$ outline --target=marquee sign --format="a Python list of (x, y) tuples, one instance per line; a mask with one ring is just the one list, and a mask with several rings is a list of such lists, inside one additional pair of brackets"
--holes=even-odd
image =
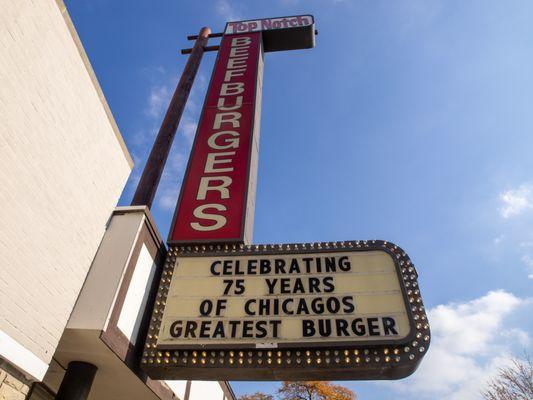
[(169, 290), (158, 342), (159, 347), (181, 347), (185, 348), (235, 346), (244, 348), (267, 347), (295, 347), (305, 341), (314, 346), (359, 342), (368, 344), (388, 339), (392, 342), (399, 342), (409, 336), (410, 330), (409, 316), (392, 256), (384, 251), (355, 251), (319, 253), (226, 256), (218, 253), (210, 257), (185, 257), (178, 259)]
[(394, 244), (379, 241), (253, 246), (221, 245), (174, 246), (169, 251), (152, 320), (149, 337), (142, 362), (152, 378), (178, 379), (247, 379), (260, 380), (301, 379), (395, 379), (407, 376), (414, 371), (429, 345), (429, 328), (417, 281), (417, 274), (406, 253)]

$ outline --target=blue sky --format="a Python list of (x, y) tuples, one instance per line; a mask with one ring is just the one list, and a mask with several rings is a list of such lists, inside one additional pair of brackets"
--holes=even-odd
[[(479, 388), (510, 355), (532, 350), (533, 278), (533, 58), (533, 6), (532, 2), (408, 0), (403, 1), (307, 0), (233, 1), (224, 0), (186, 1), (148, 1), (69, 0), (65, 1), (112, 111), (137, 165), (119, 203), (127, 206), (166, 106), (186, 60), (178, 51), (192, 44), (185, 39), (205, 25), (219, 32), (227, 20), (314, 13), (319, 32), (316, 49), (267, 54), (265, 66), (260, 155), (254, 243), (272, 243), (366, 239), (387, 239), (405, 248), (418, 268), (423, 297), (427, 306), (433, 334), (431, 350), (414, 376), (399, 382), (343, 382), (363, 399), (477, 399)], [(215, 55), (208, 52), (203, 63), (152, 209), (161, 232), (166, 237)], [(232, 383), (236, 393), (276, 390), (276, 383)]]

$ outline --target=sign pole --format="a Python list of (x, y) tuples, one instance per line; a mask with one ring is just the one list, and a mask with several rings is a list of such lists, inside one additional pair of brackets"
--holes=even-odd
[(78, 361), (71, 361), (69, 364), (62, 382), (55, 398), (57, 400), (87, 400), (95, 376), (97, 371), (97, 367), (89, 363)]
[(184, 70), (172, 98), (157, 136), (145, 166), (143, 172), (132, 200), (131, 205), (145, 205), (151, 207), (172, 143), (180, 121), (206, 46), (211, 32), (210, 28), (204, 26), (197, 37), (193, 48), (188, 59)]

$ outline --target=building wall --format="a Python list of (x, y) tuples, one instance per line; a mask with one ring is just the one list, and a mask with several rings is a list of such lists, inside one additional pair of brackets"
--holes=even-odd
[(166, 381), (167, 385), (172, 389), (179, 400), (234, 400), (235, 398), (228, 384), (222, 381)]
[(27, 378), (8, 363), (4, 361), (0, 358), (0, 399), (5, 400), (24, 400), (29, 392), (30, 390), (31, 383)]
[(147, 325), (142, 328), (146, 316), (150, 317), (152, 304), (149, 298), (154, 289), (153, 282), (159, 283), (160, 275), (166, 251), (163, 241), (147, 207), (143, 206), (116, 207), (105, 233), (54, 356), (54, 360), (43, 381), (52, 392), (57, 392), (64, 373), (60, 368), (72, 361), (83, 361), (97, 366), (98, 370), (88, 400), (124, 399), (133, 400), (151, 400), (155, 399), (176, 400), (234, 400), (235, 396), (227, 382), (147, 380), (145, 374), (138, 370), (138, 359), (131, 356), (139, 349), (143, 349)]
[(125, 184), (132, 167), (131, 160), (63, 4), (54, 0), (0, 0), (0, 158), (2, 166), (0, 172), (0, 357), (19, 367), (29, 378), (42, 379), (63, 331), (105, 230), (106, 224)]

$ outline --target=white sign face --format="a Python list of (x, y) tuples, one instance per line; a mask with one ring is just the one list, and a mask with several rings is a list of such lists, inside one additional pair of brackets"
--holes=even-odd
[(159, 348), (185, 348), (237, 346), (243, 348), (296, 347), (304, 345), (325, 346), (342, 346), (348, 344), (397, 343), (408, 337), (411, 332), (406, 296), (403, 291), (398, 268), (390, 254), (382, 250), (366, 250), (291, 254), (200, 256), (180, 257), (176, 259), (157, 342)]
[(245, 21), (232, 22), (228, 22), (226, 27), (225, 34), (232, 34), (254, 32), (278, 29), (298, 28), (301, 27), (310, 26), (314, 24), (314, 20), (312, 15), (300, 15), (302, 16), (297, 16), (274, 18), (261, 19)]

